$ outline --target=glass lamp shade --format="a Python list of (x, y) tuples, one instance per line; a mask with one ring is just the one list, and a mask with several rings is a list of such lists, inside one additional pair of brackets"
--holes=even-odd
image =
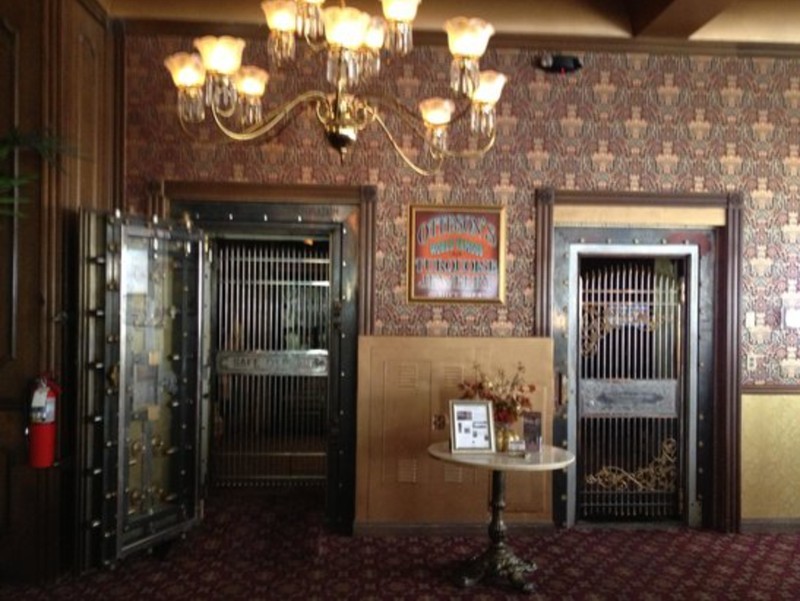
[(330, 46), (356, 50), (363, 45), (370, 22), (370, 15), (357, 9), (349, 7), (331, 7), (322, 10), (326, 41)]
[(383, 13), (385, 18), (389, 21), (410, 23), (416, 18), (417, 10), (421, 0), (382, 0)]
[(478, 86), (474, 91), (472, 97), (472, 102), (492, 106), (497, 103), (502, 93), (503, 88), (507, 80), (506, 76), (498, 72), (489, 70), (480, 72)]
[(448, 45), (452, 55), (458, 57), (467, 57), (475, 59), (479, 58), (485, 53), (489, 39), (495, 32), (494, 28), (490, 23), (478, 18), (455, 17), (446, 21), (444, 27), (448, 36)]
[(436, 97), (423, 100), (419, 104), (419, 109), (423, 119), (427, 125), (436, 127), (447, 125), (450, 121), (455, 110), (455, 104), (452, 100)]
[(259, 98), (264, 95), (269, 76), (265, 70), (254, 66), (244, 66), (233, 76), (233, 81), (237, 91), (241, 95), (255, 98)]
[(270, 31), (295, 32), (297, 25), (297, 3), (293, 0), (271, 0), (262, 2), (261, 6), (265, 16)]
[(206, 70), (220, 75), (231, 75), (237, 71), (241, 65), (241, 60), (245, 43), (244, 39), (227, 36), (216, 37), (212, 35), (194, 39), (194, 44), (201, 56), (203, 64)]
[(359, 52), (359, 77), (363, 80), (375, 77), (379, 74), (381, 65), (381, 49), (383, 48), (386, 35), (386, 24), (383, 18), (379, 17), (372, 17), (368, 28), (364, 42), (364, 46)]
[(199, 55), (182, 52), (178, 52), (168, 57), (164, 62), (165, 66), (170, 72), (175, 86), (180, 89), (186, 88), (199, 87), (203, 85), (205, 81), (205, 70)]
[(385, 21), (379, 17), (371, 17), (364, 40), (364, 45), (371, 50), (378, 51), (383, 47), (386, 30)]
[(417, 10), (420, 0), (382, 0), (383, 11), (387, 24), (387, 34), (385, 40), (385, 47), (389, 52), (398, 56), (407, 56), (413, 48), (413, 37), (412, 22), (416, 16)]

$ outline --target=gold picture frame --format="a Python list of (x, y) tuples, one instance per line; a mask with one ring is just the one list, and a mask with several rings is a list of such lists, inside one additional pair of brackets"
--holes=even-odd
[(495, 452), (496, 446), (492, 402), (487, 400), (465, 399), (449, 400), (451, 430), (450, 447), (452, 453), (478, 453)]
[(505, 303), (506, 207), (447, 206), (430, 206), (412, 205), (410, 209), (409, 230), (408, 283), (409, 301), (446, 302), (474, 302)]

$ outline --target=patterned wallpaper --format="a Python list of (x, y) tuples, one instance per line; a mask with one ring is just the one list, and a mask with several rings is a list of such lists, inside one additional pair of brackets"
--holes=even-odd
[[(364, 131), (344, 167), (326, 143), (313, 115), (305, 112), (273, 139), (244, 144), (221, 144), (211, 128), (200, 128), (194, 139), (187, 137), (176, 120), (173, 87), (161, 61), (170, 53), (191, 49), (191, 39), (168, 36), (132, 36), (127, 39), (126, 204), (134, 210), (145, 208), (147, 182), (162, 179), (351, 185), (372, 184), (378, 186), (376, 275), (376, 333), (389, 335), (524, 336), (533, 333), (534, 233), (532, 196), (536, 188), (662, 192), (742, 192), (745, 199), (742, 360), (744, 383), (800, 384), (799, 331), (781, 328), (782, 296), (798, 294), (800, 230), (800, 60), (780, 58), (597, 52), (582, 54), (585, 69), (570, 76), (548, 75), (533, 68), (534, 50), (490, 49), (481, 66), (506, 72), (511, 78), (498, 109), (499, 136), (494, 150), (482, 160), (452, 165), (433, 178), (422, 178), (405, 167), (376, 127)], [(506, 205), (508, 228), (506, 305), (408, 303), (406, 285), (407, 236), (409, 204)], [(417, 48), (409, 59), (387, 64), (380, 88), (412, 106), (422, 97), (447, 94), (449, 56), (445, 48)], [(281, 96), (322, 85), (320, 58), (308, 57), (290, 72), (272, 74), (270, 89)], [(266, 65), (264, 44), (255, 42), (245, 50), (245, 62)], [(411, 138), (400, 135), (401, 144), (411, 146)]]

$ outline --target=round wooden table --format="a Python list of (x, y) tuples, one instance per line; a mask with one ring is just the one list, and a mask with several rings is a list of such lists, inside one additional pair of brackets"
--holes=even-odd
[(533, 561), (526, 561), (517, 557), (505, 541), (507, 528), (503, 520), (503, 513), (505, 506), (505, 475), (507, 471), (530, 472), (551, 471), (567, 467), (576, 460), (574, 454), (564, 449), (547, 445), (543, 445), (540, 451), (517, 455), (500, 452), (450, 452), (450, 441), (442, 441), (428, 446), (428, 453), (436, 459), (469, 467), (492, 470), (491, 506), (492, 514), (488, 529), (490, 543), (488, 548), (477, 556), (470, 559), (460, 579), (460, 584), (465, 587), (471, 586), (490, 576), (499, 577), (507, 580), (516, 588), (524, 592), (533, 592), (535, 586), (526, 579), (526, 575), (537, 568)]

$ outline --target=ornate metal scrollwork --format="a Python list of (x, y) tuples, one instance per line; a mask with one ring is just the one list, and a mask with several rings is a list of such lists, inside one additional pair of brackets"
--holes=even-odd
[(663, 492), (675, 492), (676, 478), (677, 442), (673, 437), (662, 441), (660, 454), (648, 465), (633, 472), (629, 472), (617, 466), (605, 466), (594, 474), (587, 475), (585, 479), (586, 484), (596, 486), (605, 490), (620, 491)]
[(582, 307), (582, 316), (583, 325), (581, 329), (581, 352), (582, 356), (592, 355), (596, 353), (601, 339), (610, 329), (608, 322), (605, 320), (602, 308), (596, 305), (587, 304)]

